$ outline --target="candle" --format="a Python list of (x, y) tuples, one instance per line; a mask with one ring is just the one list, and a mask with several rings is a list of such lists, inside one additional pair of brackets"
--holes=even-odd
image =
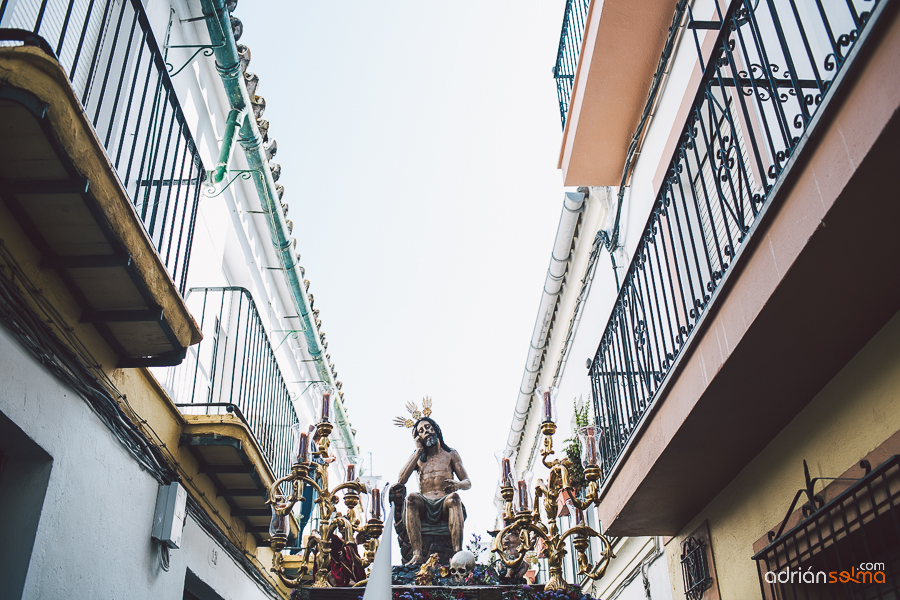
[(296, 464), (309, 462), (309, 437), (307, 433), (300, 433), (297, 448)]
[(354, 481), (356, 476), (355, 471), (355, 465), (351, 464), (347, 464), (347, 469), (346, 482), (350, 482)]
[(510, 459), (506, 458), (502, 458), (502, 478), (501, 485), (505, 487), (512, 485), (512, 477), (511, 470)]
[(551, 422), (553, 419), (552, 409), (551, 392), (546, 390), (543, 394), (544, 406), (544, 422)]
[(330, 413), (330, 393), (324, 392), (322, 398), (321, 421), (329, 421)]
[(573, 505), (574, 509), (574, 511), (575, 521), (576, 525), (581, 525), (583, 523), (584, 519), (583, 513), (581, 509), (576, 506)]
[(371, 493), (371, 518), (381, 520), (381, 499), (380, 492), (378, 488), (374, 488)]
[(518, 483), (519, 509), (522, 511), (528, 511), (528, 492), (526, 482), (523, 480), (519, 480)]
[(285, 504), (279, 503), (276, 510), (275, 506), (272, 507), (272, 518), (270, 524), (269, 531), (270, 537), (287, 535), (289, 528), (286, 513), (279, 514), (279, 510), (283, 511), (287, 505)]
[(585, 459), (588, 465), (595, 466), (597, 465), (596, 445), (596, 439), (594, 433), (589, 433), (586, 437), (586, 452)]

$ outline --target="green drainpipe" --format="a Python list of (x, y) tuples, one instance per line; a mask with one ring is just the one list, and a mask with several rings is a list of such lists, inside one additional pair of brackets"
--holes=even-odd
[(214, 170), (211, 172), (210, 177), (213, 184), (221, 183), (226, 177), (234, 149), (234, 140), (244, 120), (247, 112), (232, 108), (226, 120), (225, 133), (219, 159)]
[[(230, 23), (230, 15), (224, 5), (224, 0), (200, 0), (212, 43), (215, 48), (216, 66), (224, 85), (232, 109), (229, 118), (236, 110), (247, 115), (240, 129), (240, 141), (250, 168), (257, 172), (253, 178), (262, 204), (267, 213), (267, 219), (274, 244), (278, 250), (286, 278), (299, 315), (303, 321), (308, 352), (313, 359), (319, 379), (335, 385), (333, 376), (326, 363), (317, 328), (314, 321), (300, 270), (293, 251), (293, 243), (282, 212), (275, 185), (262, 146), (262, 139), (251, 108), (250, 99), (244, 83), (235, 42)], [(357, 454), (355, 439), (338, 395), (333, 404), (337, 427), (349, 454)]]

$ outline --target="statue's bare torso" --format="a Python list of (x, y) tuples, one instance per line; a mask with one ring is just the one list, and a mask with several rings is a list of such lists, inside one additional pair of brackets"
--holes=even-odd
[(418, 471), (420, 493), (411, 493), (406, 501), (406, 525), (413, 551), (413, 557), (409, 564), (417, 564), (423, 562), (421, 532), (421, 520), (425, 513), (425, 504), (423, 498), (433, 501), (442, 500), (442, 514), (447, 518), (453, 547), (455, 551), (461, 550), (463, 533), (463, 517), (462, 504), (456, 491), (470, 489), (471, 485), (459, 454), (454, 450), (445, 448), (435, 428), (428, 419), (422, 419), (415, 426), (414, 433), (417, 449), (402, 470), (398, 478), (399, 484), (405, 484), (414, 471)]
[(450, 453), (440, 448), (437, 453), (429, 457), (427, 461), (417, 460), (417, 468), (419, 475), (419, 488), (422, 495), (433, 500), (447, 496), (448, 492), (447, 488), (451, 487), (448, 482), (452, 482), (455, 473), (461, 479), (465, 479), (465, 472), (461, 477), (455, 466), (461, 463), (458, 453), (454, 450)]

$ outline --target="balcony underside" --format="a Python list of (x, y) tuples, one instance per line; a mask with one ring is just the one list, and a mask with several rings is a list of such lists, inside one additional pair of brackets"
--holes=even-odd
[(93, 324), (118, 357), (118, 367), (169, 365), (181, 363), (187, 347), (200, 341), (201, 334), (139, 220), (60, 65), (36, 48), (0, 48), (0, 145), (0, 198), (40, 254), (40, 268), (56, 270), (81, 309), (80, 321)]
[(568, 117), (566, 123), (558, 167), (563, 171), (564, 186), (617, 186), (620, 182), (626, 154), (646, 100), (652, 78), (664, 46), (676, 4), (675, 0), (607, 0), (592, 2), (574, 84)]
[[(200, 465), (200, 472), (208, 476), (216, 488), (218, 496), (223, 497), (231, 508), (232, 515), (245, 523), (247, 531), (255, 537), (258, 546), (269, 546), (268, 530), (271, 518), (271, 510), (267, 504), (268, 488), (274, 481), (274, 477), (246, 425), (233, 415), (189, 415), (184, 415), (186, 422), (179, 444), (188, 448)], [(297, 528), (292, 524), (295, 534)]]
[(758, 230), (752, 234), (712, 307), (603, 490), (599, 515), (610, 536), (677, 535), (816, 395), (900, 309), (900, 278), (897, 273), (900, 245), (895, 226), (900, 220), (900, 171), (896, 146), (900, 136), (900, 84), (894, 60), (900, 45), (900, 20), (895, 11), (882, 20), (884, 36), (858, 65), (856, 81), (847, 79), (811, 142), (802, 149)]

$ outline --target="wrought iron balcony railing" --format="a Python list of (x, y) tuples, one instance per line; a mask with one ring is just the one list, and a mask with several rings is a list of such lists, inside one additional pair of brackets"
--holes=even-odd
[(234, 411), (247, 425), (257, 440), (276, 477), (287, 475), (291, 467), (291, 426), (298, 422), (284, 378), (276, 360), (274, 350), (249, 291), (240, 287), (190, 288), (187, 301), (192, 314), (199, 317), (204, 339), (200, 344), (190, 347), (184, 363), (170, 369), (164, 383), (184, 414), (222, 414)]
[(567, 0), (555, 65), (553, 69), (553, 75), (556, 82), (562, 127), (565, 128), (566, 119), (573, 90), (574, 80), (582, 43), (590, 0)]
[(771, 201), (774, 188), (804, 134), (876, 7), (879, 0), (844, 0), (826, 3), (791, 0), (733, 0), (720, 18), (721, 26), (705, 69), (687, 121), (623, 283), (590, 369), (598, 425), (603, 427), (603, 483), (610, 475), (616, 462), (656, 398), (663, 381), (687, 345), (746, 239), (760, 211)]
[(140, 0), (0, 0), (0, 45), (19, 43), (37, 45), (56, 58), (68, 75), (72, 85), (157, 251), (180, 292), (184, 292), (198, 202), (205, 171), (176, 95), (162, 54)]

